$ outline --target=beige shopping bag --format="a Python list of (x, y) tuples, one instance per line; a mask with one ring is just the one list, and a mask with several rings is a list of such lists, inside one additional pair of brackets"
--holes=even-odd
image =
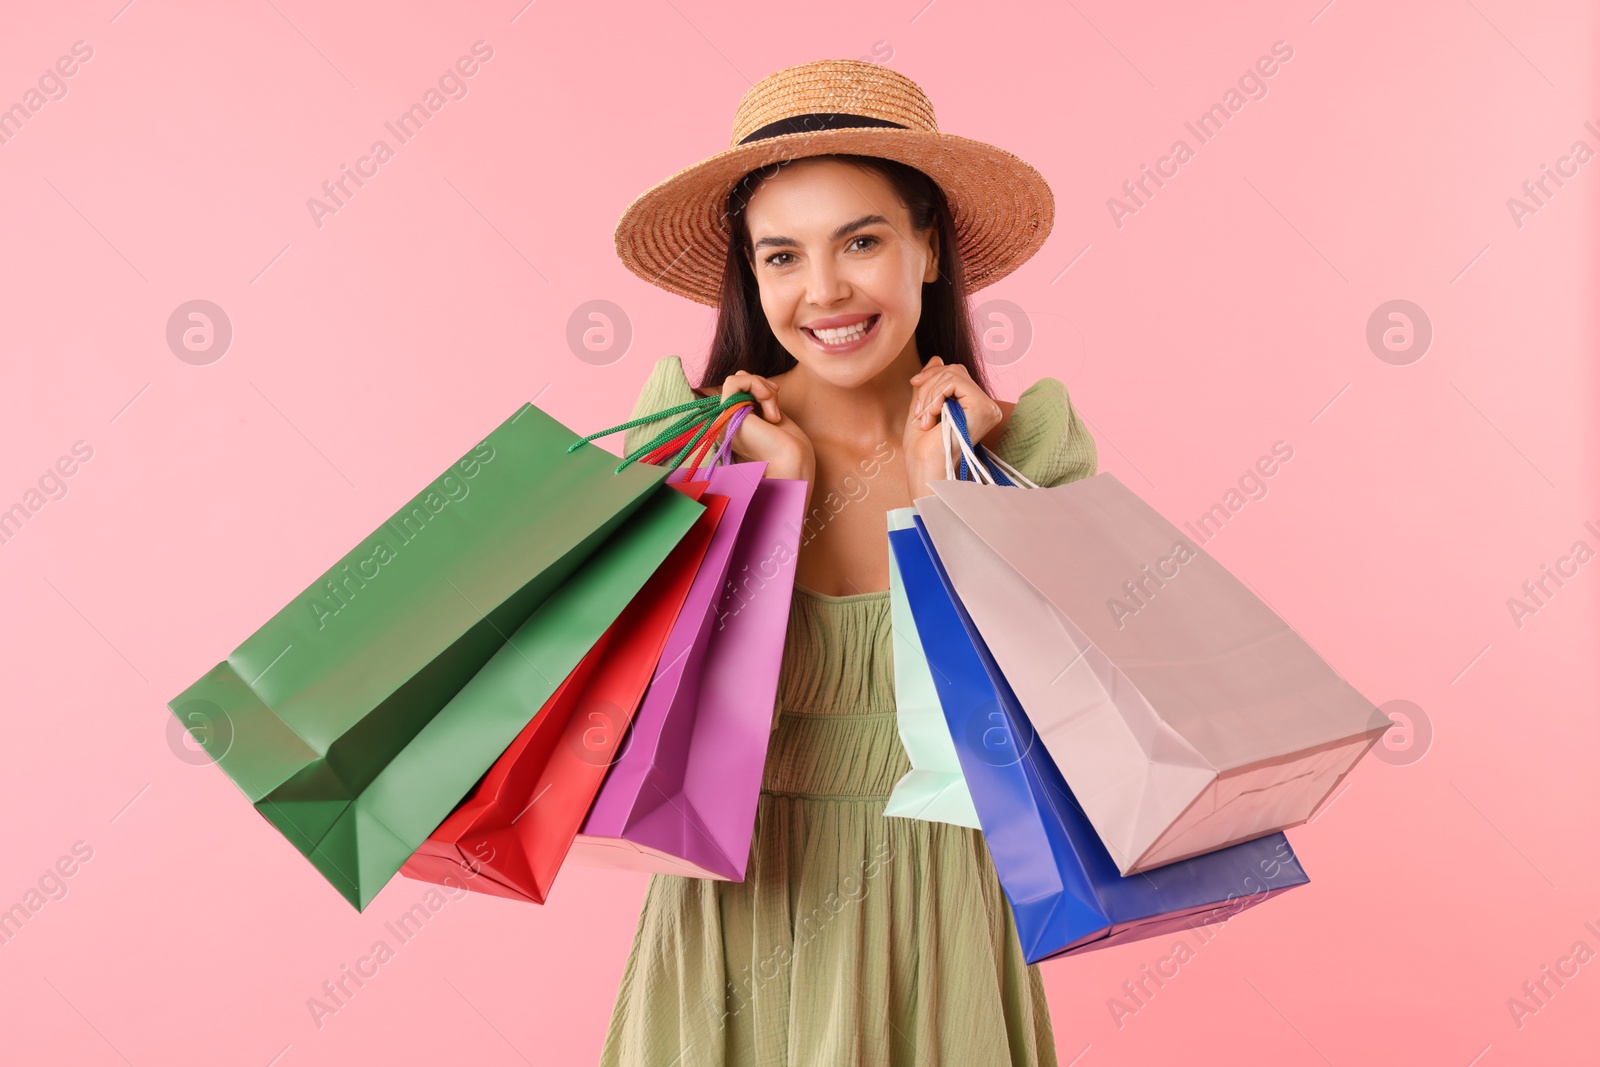
[(1233, 575), (1108, 472), (1088, 478), (1047, 488), (942, 480), (914, 502), (956, 591), (1036, 730), (1124, 876), (1303, 824), (1392, 722), (1344, 680), (1290, 627)]

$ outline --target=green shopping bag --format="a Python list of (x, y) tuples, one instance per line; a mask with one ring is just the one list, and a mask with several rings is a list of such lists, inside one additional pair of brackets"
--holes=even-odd
[[(894, 553), (888, 552), (889, 563), (897, 728), (912, 768), (894, 785), (883, 812), (887, 815), (980, 828), (977, 812), (963, 775), (958, 756), (935, 685), (933, 669), (925, 655)], [(914, 529), (915, 506), (888, 510), (888, 530)]]
[[(583, 439), (534, 405), (523, 406), (168, 706), (254, 805), (360, 911), (480, 778), (621, 612), (695, 521), (704, 506), (663, 484), (670, 467), (624, 461)], [(474, 699), (470, 681), (503, 648), (535, 665), (533, 688), (513, 705)]]

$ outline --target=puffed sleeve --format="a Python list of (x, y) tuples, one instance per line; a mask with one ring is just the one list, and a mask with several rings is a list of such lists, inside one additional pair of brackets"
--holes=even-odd
[(1000, 457), (1042, 487), (1060, 485), (1096, 474), (1098, 462), (1097, 446), (1087, 427), (1073, 406), (1064, 383), (1053, 377), (1043, 377), (1028, 387), (1019, 397), (994, 448)]
[[(689, 381), (678, 355), (666, 355), (657, 360), (642, 388), (628, 421), (671, 408), (696, 399), (698, 395)], [(669, 423), (671, 419), (658, 419), (624, 430), (624, 456), (628, 455), (662, 431)]]

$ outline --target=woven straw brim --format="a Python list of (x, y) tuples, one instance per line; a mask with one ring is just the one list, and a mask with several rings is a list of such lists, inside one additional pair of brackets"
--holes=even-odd
[(876, 127), (838, 129), (788, 134), (725, 150), (666, 179), (639, 196), (623, 214), (614, 232), (617, 254), (631, 271), (650, 283), (703, 304), (718, 306), (730, 230), (725, 214), (728, 195), (746, 174), (779, 161), (833, 153), (848, 153), (895, 159), (923, 171), (943, 189), (950, 203), (968, 290), (974, 292), (1007, 276), (1042, 247), (1054, 223), (1054, 198), (1043, 176), (1024, 160), (991, 145), (950, 134)]

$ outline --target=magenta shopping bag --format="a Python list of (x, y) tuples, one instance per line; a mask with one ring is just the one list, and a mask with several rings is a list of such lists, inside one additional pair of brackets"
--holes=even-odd
[[(728, 497), (728, 505), (634, 720), (568, 857), (574, 862), (740, 882), (745, 877), (762, 774), (771, 733), (779, 673), (792, 595), (806, 488), (803, 480), (765, 478), (765, 462), (746, 462), (713, 468), (708, 492)], [(668, 483), (683, 479), (682, 468), (668, 477)]]

